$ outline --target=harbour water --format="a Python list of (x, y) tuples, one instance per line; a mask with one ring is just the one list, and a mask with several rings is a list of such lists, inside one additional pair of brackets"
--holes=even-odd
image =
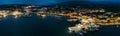
[[(70, 34), (69, 35), (68, 28), (68, 27), (73, 26), (78, 23), (76, 22), (69, 22), (67, 21), (67, 17), (61, 16), (56, 16), (58, 17), (54, 16), (47, 16), (44, 18), (41, 17), (33, 14), (31, 18), (23, 18), (21, 17), (15, 18), (12, 16), (8, 16), (5, 18), (1, 18), (2, 20), (0, 22), (0, 36), (76, 36), (78, 35)], [(101, 26), (101, 27), (100, 31), (93, 33), (89, 33), (84, 36), (120, 36), (119, 32), (120, 33), (119, 29), (120, 31), (120, 27), (112, 26)]]

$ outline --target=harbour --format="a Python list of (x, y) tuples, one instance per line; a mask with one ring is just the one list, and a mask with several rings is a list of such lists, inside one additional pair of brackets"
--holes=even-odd
[(120, 36), (120, 7), (119, 7), (120, 5), (119, 0), (0, 0), (0, 36)]
[[(1, 31), (0, 29), (1, 32), (1, 36), (8, 36), (6, 35), (13, 36), (77, 36), (73, 34), (73, 35), (68, 33), (68, 27), (73, 26), (78, 23), (75, 22), (73, 23), (66, 21), (67, 20), (66, 17), (62, 17), (58, 19), (58, 18), (51, 16), (46, 16), (50, 18), (44, 18), (44, 19), (38, 16), (33, 15), (32, 18), (18, 18), (16, 19), (10, 16), (11, 17), (7, 17), (3, 19), (4, 20), (0, 22), (0, 26), (2, 30)], [(93, 33), (87, 33), (86, 36), (107, 36), (120, 35), (115, 33), (120, 33), (120, 32), (118, 32), (120, 29), (119, 30), (120, 27), (112, 26), (101, 26), (100, 29), (101, 27), (100, 31)], [(35, 33), (39, 33), (40, 34), (35, 34)], [(8, 32), (5, 32), (6, 31)], [(14, 35), (15, 34), (17, 35)], [(106, 35), (103, 35), (104, 34)]]

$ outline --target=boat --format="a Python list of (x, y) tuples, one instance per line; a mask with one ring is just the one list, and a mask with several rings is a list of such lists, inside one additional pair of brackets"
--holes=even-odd
[(75, 33), (78, 35), (81, 35), (82, 36), (86, 34), (87, 32), (83, 29), (79, 30), (77, 30), (79, 31)]
[(95, 31), (99, 31), (100, 29), (99, 30), (100, 26), (95, 24), (91, 24), (89, 25), (88, 26), (88, 27), (87, 31), (94, 32)]
[(55, 14), (58, 16), (64, 16), (64, 14), (60, 13), (62, 14)]
[(77, 21), (79, 19), (67, 19), (67, 21)]
[(43, 14), (43, 15), (40, 16), (45, 17), (47, 16)]

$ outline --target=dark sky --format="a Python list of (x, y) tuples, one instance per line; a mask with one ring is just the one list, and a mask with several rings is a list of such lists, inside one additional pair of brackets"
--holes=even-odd
[(44, 5), (57, 4), (58, 3), (70, 1), (84, 1), (96, 3), (102, 3), (106, 2), (115, 3), (120, 3), (120, 0), (0, 0), (0, 5), (5, 4), (31, 4)]

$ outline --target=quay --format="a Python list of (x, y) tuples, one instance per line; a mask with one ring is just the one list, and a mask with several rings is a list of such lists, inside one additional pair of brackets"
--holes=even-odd
[(99, 25), (104, 26), (109, 26), (116, 25), (120, 25), (120, 23), (103, 23), (105, 24), (101, 23), (98, 23)]

